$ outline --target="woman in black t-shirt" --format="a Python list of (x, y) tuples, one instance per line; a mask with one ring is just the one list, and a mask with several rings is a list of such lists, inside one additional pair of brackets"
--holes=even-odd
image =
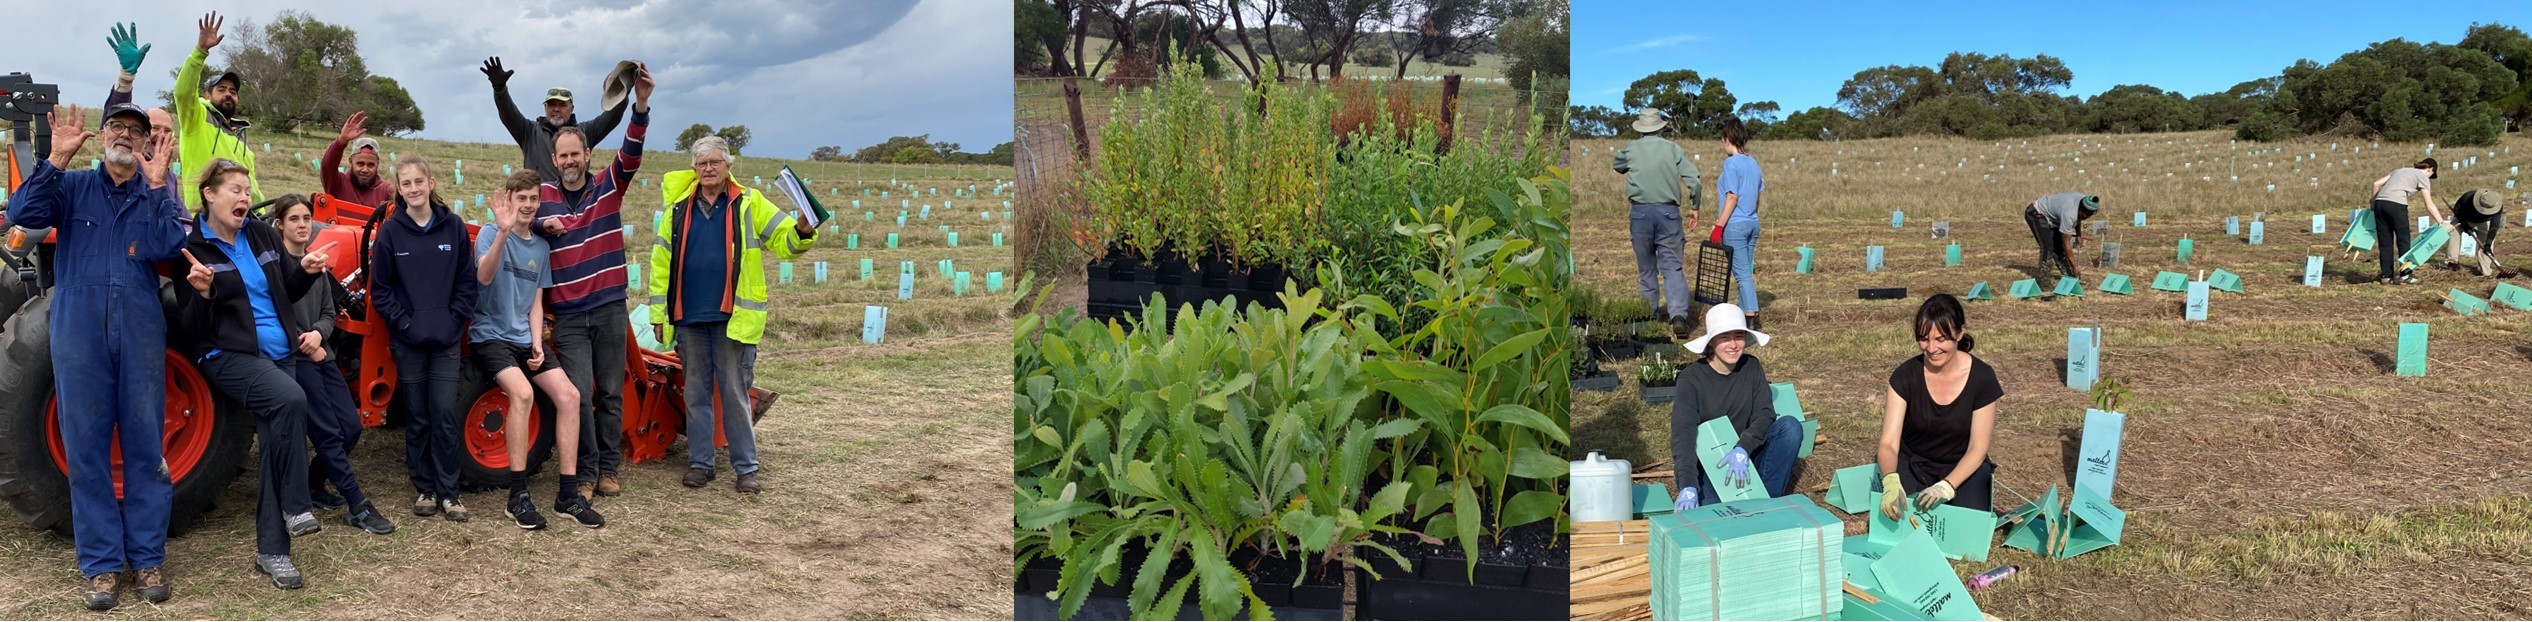
[[(1920, 511), (1946, 504), (1992, 512), (1993, 463), (1987, 459), (1995, 417), (1995, 404), (2004, 394), (1992, 368), (1971, 354), (1975, 340), (1966, 332), (1964, 311), (1958, 298), (1939, 293), (1921, 305), (1913, 324), (1921, 355), (1900, 365), (1890, 377), (1877, 456), (1882, 478), (1880, 511), (1894, 520), (1910, 509)], [(1913, 494), (1913, 502), (1905, 500), (1902, 494)]]

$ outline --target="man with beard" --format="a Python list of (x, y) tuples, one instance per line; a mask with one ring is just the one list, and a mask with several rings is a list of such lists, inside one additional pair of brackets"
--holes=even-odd
[(527, 120), (514, 104), (507, 88), (507, 82), (516, 71), (503, 69), (500, 57), (490, 57), (481, 69), (491, 83), (497, 110), (502, 122), (520, 148), (525, 166), (536, 171), (547, 184), (561, 181), (562, 173), (555, 162), (554, 144), (560, 128), (575, 127), (584, 139), (583, 147), (592, 147), (604, 141), (621, 120), (627, 102), (620, 101), (585, 124), (577, 120), (571, 92), (563, 88), (549, 88), (543, 101), (544, 116), (532, 121)]
[[(364, 136), (366, 115), (365, 111), (354, 113), (344, 124), (337, 138), (327, 148), (322, 157), (319, 168), (323, 191), (336, 199), (373, 207), (385, 206), (395, 195), (393, 186), (382, 183), (378, 173), (380, 159), (377, 140)], [(348, 172), (339, 172), (347, 147), (350, 152), (350, 165)]]
[[(201, 163), (223, 157), (241, 164), (248, 172), (252, 197), (259, 202), (264, 199), (259, 183), (255, 183), (255, 157), (243, 135), (249, 124), (238, 119), (240, 78), (235, 71), (225, 71), (206, 84), (201, 80), (208, 52), (225, 40), (219, 29), (225, 20), (213, 12), (200, 19), (197, 47), (180, 68), (171, 98), (176, 114), (179, 141), (178, 156), (183, 161)], [(202, 206), (199, 191), (193, 184), (180, 184), (184, 203), (191, 210)]]
[(637, 70), (633, 91), (631, 124), (613, 164), (594, 175), (586, 171), (591, 138), (575, 127), (558, 127), (551, 145), (551, 165), (560, 175), (541, 186), (536, 231), (550, 242), (549, 264), (555, 286), (543, 290), (546, 311), (557, 316), (550, 327), (552, 344), (561, 366), (581, 396), (580, 493), (586, 499), (593, 494), (613, 497), (622, 491), (617, 471), (622, 462), (622, 389), (625, 380), (629, 319), (625, 307), (627, 280), (624, 235), (620, 213), (627, 187), (632, 186), (640, 165), (653, 83), (645, 65)]
[[(174, 137), (151, 132), (146, 113), (127, 103), (106, 110), (103, 167), (66, 173), (70, 160), (95, 133), (84, 130), (84, 113), (74, 105), (54, 115), (49, 156), (39, 162), (6, 208), (9, 221), (24, 228), (55, 228), (57, 260), (49, 323), (62, 452), (67, 463), (76, 557), (81, 575), (89, 581), (84, 604), (93, 611), (115, 608), (126, 570), (135, 571), (140, 594), (151, 602), (165, 602), (172, 593), (162, 569), (171, 500), (171, 480), (163, 455), (165, 321), (155, 264), (176, 257), (185, 237), (167, 170)], [(117, 446), (122, 458), (120, 499), (109, 463)]]

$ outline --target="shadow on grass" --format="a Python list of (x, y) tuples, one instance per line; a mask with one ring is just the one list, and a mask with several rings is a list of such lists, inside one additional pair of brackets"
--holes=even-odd
[(1657, 410), (1634, 397), (1631, 390), (1620, 388), (1625, 398), (1602, 406), (1600, 414), (1574, 426), (1570, 433), (1572, 458), (1579, 459), (1595, 449), (1610, 459), (1625, 459), (1638, 466), (1669, 457), (1667, 446), (1656, 456), (1644, 438), (1643, 423), (1649, 417), (1661, 420), (1660, 430), (1668, 430), (1668, 409)]
[(2366, 357), (2377, 369), (2379, 374), (2394, 374), (2396, 370), (2394, 359), (2386, 353), (2376, 350), (2359, 348), (2358, 352)]

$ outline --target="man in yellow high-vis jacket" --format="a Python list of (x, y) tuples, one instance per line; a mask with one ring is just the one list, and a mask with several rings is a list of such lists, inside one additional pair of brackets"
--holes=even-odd
[[(180, 67), (171, 95), (171, 107), (175, 110), (179, 161), (207, 164), (216, 158), (226, 158), (246, 168), (252, 198), (260, 203), (264, 198), (257, 175), (254, 154), (243, 138), (249, 123), (238, 119), (241, 79), (235, 71), (224, 71), (205, 85), (203, 75), (208, 52), (225, 40), (219, 30), (224, 20), (215, 11), (199, 20), (197, 46)], [(198, 183), (181, 183), (182, 202), (190, 210), (198, 211), (202, 205)]]
[(760, 492), (757, 455), (747, 388), (752, 385), (755, 350), (764, 332), (767, 314), (767, 288), (763, 270), (765, 250), (788, 261), (814, 246), (815, 227), (775, 206), (759, 191), (737, 185), (729, 172), (735, 158), (720, 137), (705, 137), (691, 146), (693, 169), (666, 173), (661, 186), (669, 220), (650, 256), (651, 317), (664, 341), (672, 341), (683, 366), (690, 468), (682, 483), (689, 487), (703, 487), (715, 476), (712, 400), (717, 392), (726, 412), (718, 428), (727, 441), (738, 493)]

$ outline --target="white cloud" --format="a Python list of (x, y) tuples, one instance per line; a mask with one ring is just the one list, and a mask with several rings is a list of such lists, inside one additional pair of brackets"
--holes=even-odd
[(1641, 51), (1692, 43), (1701, 42), (1709, 40), (1707, 36), (1690, 33), (1684, 33), (1670, 36), (1646, 40), (1605, 50), (1605, 53), (1621, 53)]
[[(1011, 5), (995, 0), (878, 0), (847, 2), (799, 0), (603, 0), (597, 1), (435, 0), (423, 3), (338, 3), (312, 8), (297, 0), (237, 0), (222, 8), (232, 46), (242, 18), (266, 24), (282, 10), (303, 10), (320, 21), (353, 28), (370, 72), (396, 79), (413, 97), (427, 121), (420, 138), (501, 143), (509, 141), (495, 114), (488, 84), (478, 69), (485, 57), (502, 56), (514, 100), (533, 118), (538, 93), (556, 85), (594, 96), (603, 73), (621, 58), (646, 61), (660, 84), (652, 105), (654, 131), (670, 135), (689, 124), (747, 125), (754, 136), (751, 152), (780, 157), (804, 157), (814, 146), (835, 145), (849, 150), (897, 135), (927, 134), (977, 152), (1011, 140)], [(153, 45), (136, 89), (148, 103), (193, 46), (200, 6), (177, 0), (146, 0), (127, 10), (75, 12), (42, 29), (28, 29), (5, 39), (9, 68), (61, 86), (65, 99), (88, 106), (100, 102), (116, 71), (114, 55), (103, 41), (115, 20), (138, 20), (141, 41)]]

